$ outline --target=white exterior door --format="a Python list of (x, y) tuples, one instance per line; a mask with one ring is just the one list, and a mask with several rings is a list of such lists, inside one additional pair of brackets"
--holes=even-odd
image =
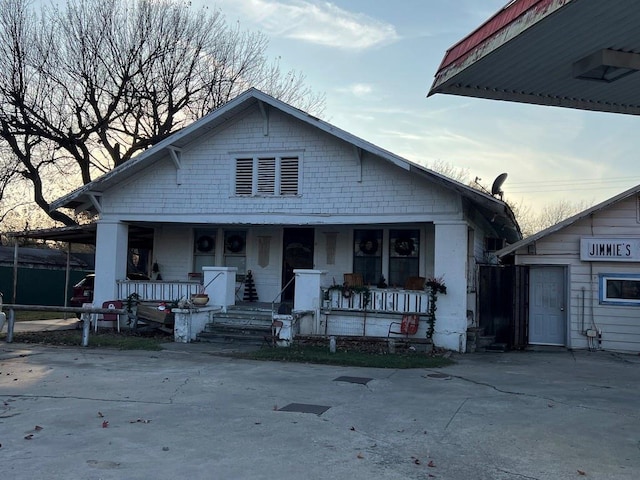
[(530, 267), (530, 296), (529, 319), (529, 344), (548, 345), (566, 345), (565, 271), (564, 267)]

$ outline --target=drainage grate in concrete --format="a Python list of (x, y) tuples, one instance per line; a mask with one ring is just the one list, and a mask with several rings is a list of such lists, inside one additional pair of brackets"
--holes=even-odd
[(352, 383), (366, 385), (370, 380), (371, 382), (372, 378), (361, 377), (341, 376), (335, 379), (334, 380), (334, 381), (338, 381)]
[(306, 413), (312, 413), (320, 416), (330, 408), (330, 406), (326, 406), (309, 404), (291, 403), (277, 410), (280, 411), (293, 412)]
[(451, 379), (451, 376), (446, 374), (440, 373), (430, 373), (432, 374), (427, 374), (426, 377), (436, 379), (448, 380)]

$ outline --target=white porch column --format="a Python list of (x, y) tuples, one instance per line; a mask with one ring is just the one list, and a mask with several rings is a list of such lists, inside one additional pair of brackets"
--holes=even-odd
[(211, 305), (222, 306), (223, 310), (226, 312), (228, 306), (235, 304), (235, 290), (237, 267), (224, 267), (202, 266), (203, 276), (203, 284), (210, 300), (209, 303)]
[(442, 277), (447, 289), (447, 294), (438, 294), (435, 331), (433, 339), (435, 346), (455, 351), (464, 352), (466, 348), (467, 310), (467, 247), (468, 225), (464, 222), (447, 222), (435, 224), (434, 274), (436, 278)]
[(117, 280), (125, 280), (127, 272), (128, 234), (128, 225), (121, 222), (100, 220), (97, 224), (95, 262), (95, 279), (93, 303), (95, 307), (101, 307), (103, 302), (111, 300), (117, 300)]
[(295, 279), (294, 312), (313, 312), (313, 315), (305, 315), (300, 320), (300, 333), (305, 334), (312, 334), (317, 333), (318, 326), (316, 325), (320, 318), (320, 310), (322, 294), (321, 289), (321, 281), (326, 272), (318, 270), (302, 269), (294, 269)]

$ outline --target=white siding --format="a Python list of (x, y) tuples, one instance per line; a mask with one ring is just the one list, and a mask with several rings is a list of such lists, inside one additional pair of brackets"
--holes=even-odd
[(640, 307), (632, 306), (601, 305), (599, 301), (599, 273), (623, 273), (640, 274), (640, 262), (584, 262), (580, 260), (580, 238), (585, 237), (640, 237), (640, 226), (638, 222), (637, 199), (633, 197), (611, 206), (535, 242), (535, 255), (528, 254), (525, 247), (516, 257), (517, 264), (527, 265), (566, 265), (568, 269), (568, 283), (569, 348), (587, 348), (587, 340), (583, 332), (590, 328), (599, 328), (602, 332), (602, 348), (608, 350), (640, 352)]
[[(181, 185), (176, 183), (177, 176), (174, 164), (169, 158), (103, 194), (104, 217), (112, 215), (136, 220), (151, 216), (155, 221), (189, 221), (266, 224), (279, 223), (332, 223), (329, 219), (345, 216), (343, 223), (352, 223), (356, 219), (365, 224), (373, 220), (395, 222), (403, 219), (420, 219), (425, 221), (442, 216), (461, 218), (461, 203), (458, 196), (417, 176), (369, 154), (364, 154), (361, 166), (353, 146), (276, 111), (271, 112), (269, 136), (262, 134), (263, 119), (257, 110), (188, 146), (182, 153)], [(235, 157), (256, 154), (282, 154), (288, 152), (301, 158), (301, 180), (299, 196), (240, 197), (234, 195)]]

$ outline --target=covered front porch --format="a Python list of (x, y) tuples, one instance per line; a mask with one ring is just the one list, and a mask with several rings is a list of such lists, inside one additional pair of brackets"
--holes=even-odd
[[(277, 314), (277, 304), (286, 303), (293, 313), (289, 335), (342, 335), (387, 337), (391, 323), (401, 321), (403, 314), (417, 314), (420, 320), (416, 338), (426, 336), (426, 316), (429, 302), (426, 290), (418, 291), (404, 288), (409, 276), (443, 278), (449, 292), (438, 302), (438, 319), (433, 338), (437, 346), (454, 350), (463, 348), (469, 308), (475, 308), (475, 291), (474, 274), (465, 261), (473, 253), (473, 236), (467, 222), (461, 221), (392, 224), (291, 226), (256, 225), (240, 227), (236, 225), (168, 224), (157, 225), (101, 220), (97, 223), (96, 275), (95, 304), (116, 299), (125, 301), (134, 293), (142, 300), (179, 304), (185, 308), (176, 308), (176, 325), (185, 324), (181, 331), (176, 326), (176, 340), (192, 341), (206, 324), (214, 320), (215, 314), (224, 311), (243, 299), (247, 271), (253, 272), (258, 301), (270, 305)], [(128, 239), (131, 226), (152, 233), (152, 245), (149, 258), (153, 280), (145, 281), (124, 281), (130, 251)], [(363, 306), (360, 291), (348, 298), (335, 288), (343, 285), (344, 274), (360, 271), (371, 302)], [(187, 304), (191, 295), (205, 289), (210, 299), (206, 307)], [(314, 279), (309, 287), (308, 277)]]
[[(310, 336), (338, 336), (415, 339), (426, 340), (428, 336), (428, 318), (430, 302), (429, 289), (386, 288), (363, 286), (352, 289), (346, 284), (325, 286), (327, 272), (309, 269), (297, 269), (293, 271), (294, 298), (291, 304), (275, 299), (271, 302), (257, 302), (257, 306), (270, 309), (270, 321), (276, 320), (284, 322), (280, 333), (281, 345), (288, 345), (297, 335)], [(226, 314), (241, 304), (247, 305), (238, 294), (237, 267), (204, 267), (203, 269), (203, 282), (191, 281), (178, 282), (162, 281), (118, 281), (118, 297), (124, 301), (134, 296), (142, 302), (166, 302), (166, 298), (188, 299), (193, 293), (204, 291), (209, 297), (209, 303), (204, 306), (193, 305), (188, 300), (173, 302), (171, 307), (175, 318), (174, 332), (176, 342), (193, 342), (208, 325), (216, 322), (216, 315), (230, 318)], [(415, 328), (402, 330), (402, 320), (410, 315), (415, 319)]]

